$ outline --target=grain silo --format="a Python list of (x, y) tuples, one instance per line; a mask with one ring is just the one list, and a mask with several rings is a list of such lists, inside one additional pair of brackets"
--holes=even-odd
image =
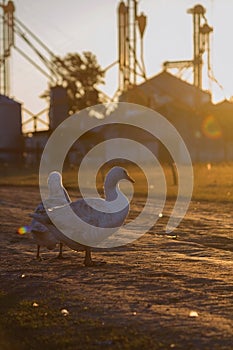
[(52, 130), (56, 129), (56, 127), (68, 117), (68, 102), (67, 91), (64, 87), (60, 86), (55, 86), (50, 89), (50, 104), (49, 115), (50, 129)]
[(4, 95), (0, 95), (0, 163), (11, 163), (22, 160), (23, 144), (23, 140), (21, 127), (22, 123), (21, 116), (21, 104), (8, 97)]

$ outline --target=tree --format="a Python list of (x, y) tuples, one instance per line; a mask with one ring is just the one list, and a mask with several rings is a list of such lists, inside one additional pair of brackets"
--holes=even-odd
[(101, 68), (97, 61), (96, 56), (90, 52), (83, 52), (81, 55), (77, 53), (68, 53), (64, 58), (57, 57), (53, 60), (58, 72), (62, 79), (62, 85), (66, 87), (68, 96), (69, 104), (69, 109), (70, 113), (74, 113), (82, 109), (102, 102), (100, 93), (97, 89), (97, 85), (104, 83), (103, 76), (104, 78), (104, 72)]

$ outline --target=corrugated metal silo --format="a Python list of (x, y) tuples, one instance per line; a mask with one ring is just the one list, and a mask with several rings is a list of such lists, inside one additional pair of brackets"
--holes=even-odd
[(21, 104), (3, 95), (0, 95), (0, 162), (9, 163), (21, 160), (22, 159), (23, 145), (23, 140), (21, 127), (22, 123), (21, 114)]

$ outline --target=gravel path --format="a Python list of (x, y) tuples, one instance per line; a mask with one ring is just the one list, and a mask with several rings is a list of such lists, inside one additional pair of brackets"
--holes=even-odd
[[(29, 233), (21, 236), (16, 233), (17, 228), (30, 222), (28, 215), (39, 201), (39, 193), (35, 188), (25, 187), (0, 187), (1, 224), (0, 233), (0, 310), (1, 314), (0, 327), (0, 350), (39, 349), (42, 345), (46, 349), (178, 349), (203, 349), (214, 350), (233, 349), (233, 238), (231, 204), (224, 203), (192, 202), (188, 213), (175, 232), (176, 236), (165, 236), (164, 229), (167, 219), (174, 203), (168, 201), (162, 217), (152, 229), (139, 240), (127, 246), (107, 251), (93, 252), (93, 258), (97, 260), (105, 260), (108, 264), (97, 267), (85, 268), (83, 264), (83, 252), (73, 252), (66, 247), (63, 260), (54, 259), (58, 252), (42, 250), (43, 262), (35, 261), (36, 247)], [(137, 215), (143, 204), (142, 199), (138, 198), (132, 204), (131, 218)]]

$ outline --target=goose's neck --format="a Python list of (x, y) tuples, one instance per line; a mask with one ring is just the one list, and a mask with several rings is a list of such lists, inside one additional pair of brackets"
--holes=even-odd
[(104, 186), (105, 200), (108, 201), (112, 201), (116, 200), (119, 195), (122, 194), (119, 188), (118, 181), (113, 181), (115, 180), (109, 179), (107, 178), (105, 181)]
[(62, 196), (64, 192), (62, 187), (57, 185), (58, 186), (51, 186), (49, 189), (49, 196), (50, 198), (55, 197), (60, 197)]

